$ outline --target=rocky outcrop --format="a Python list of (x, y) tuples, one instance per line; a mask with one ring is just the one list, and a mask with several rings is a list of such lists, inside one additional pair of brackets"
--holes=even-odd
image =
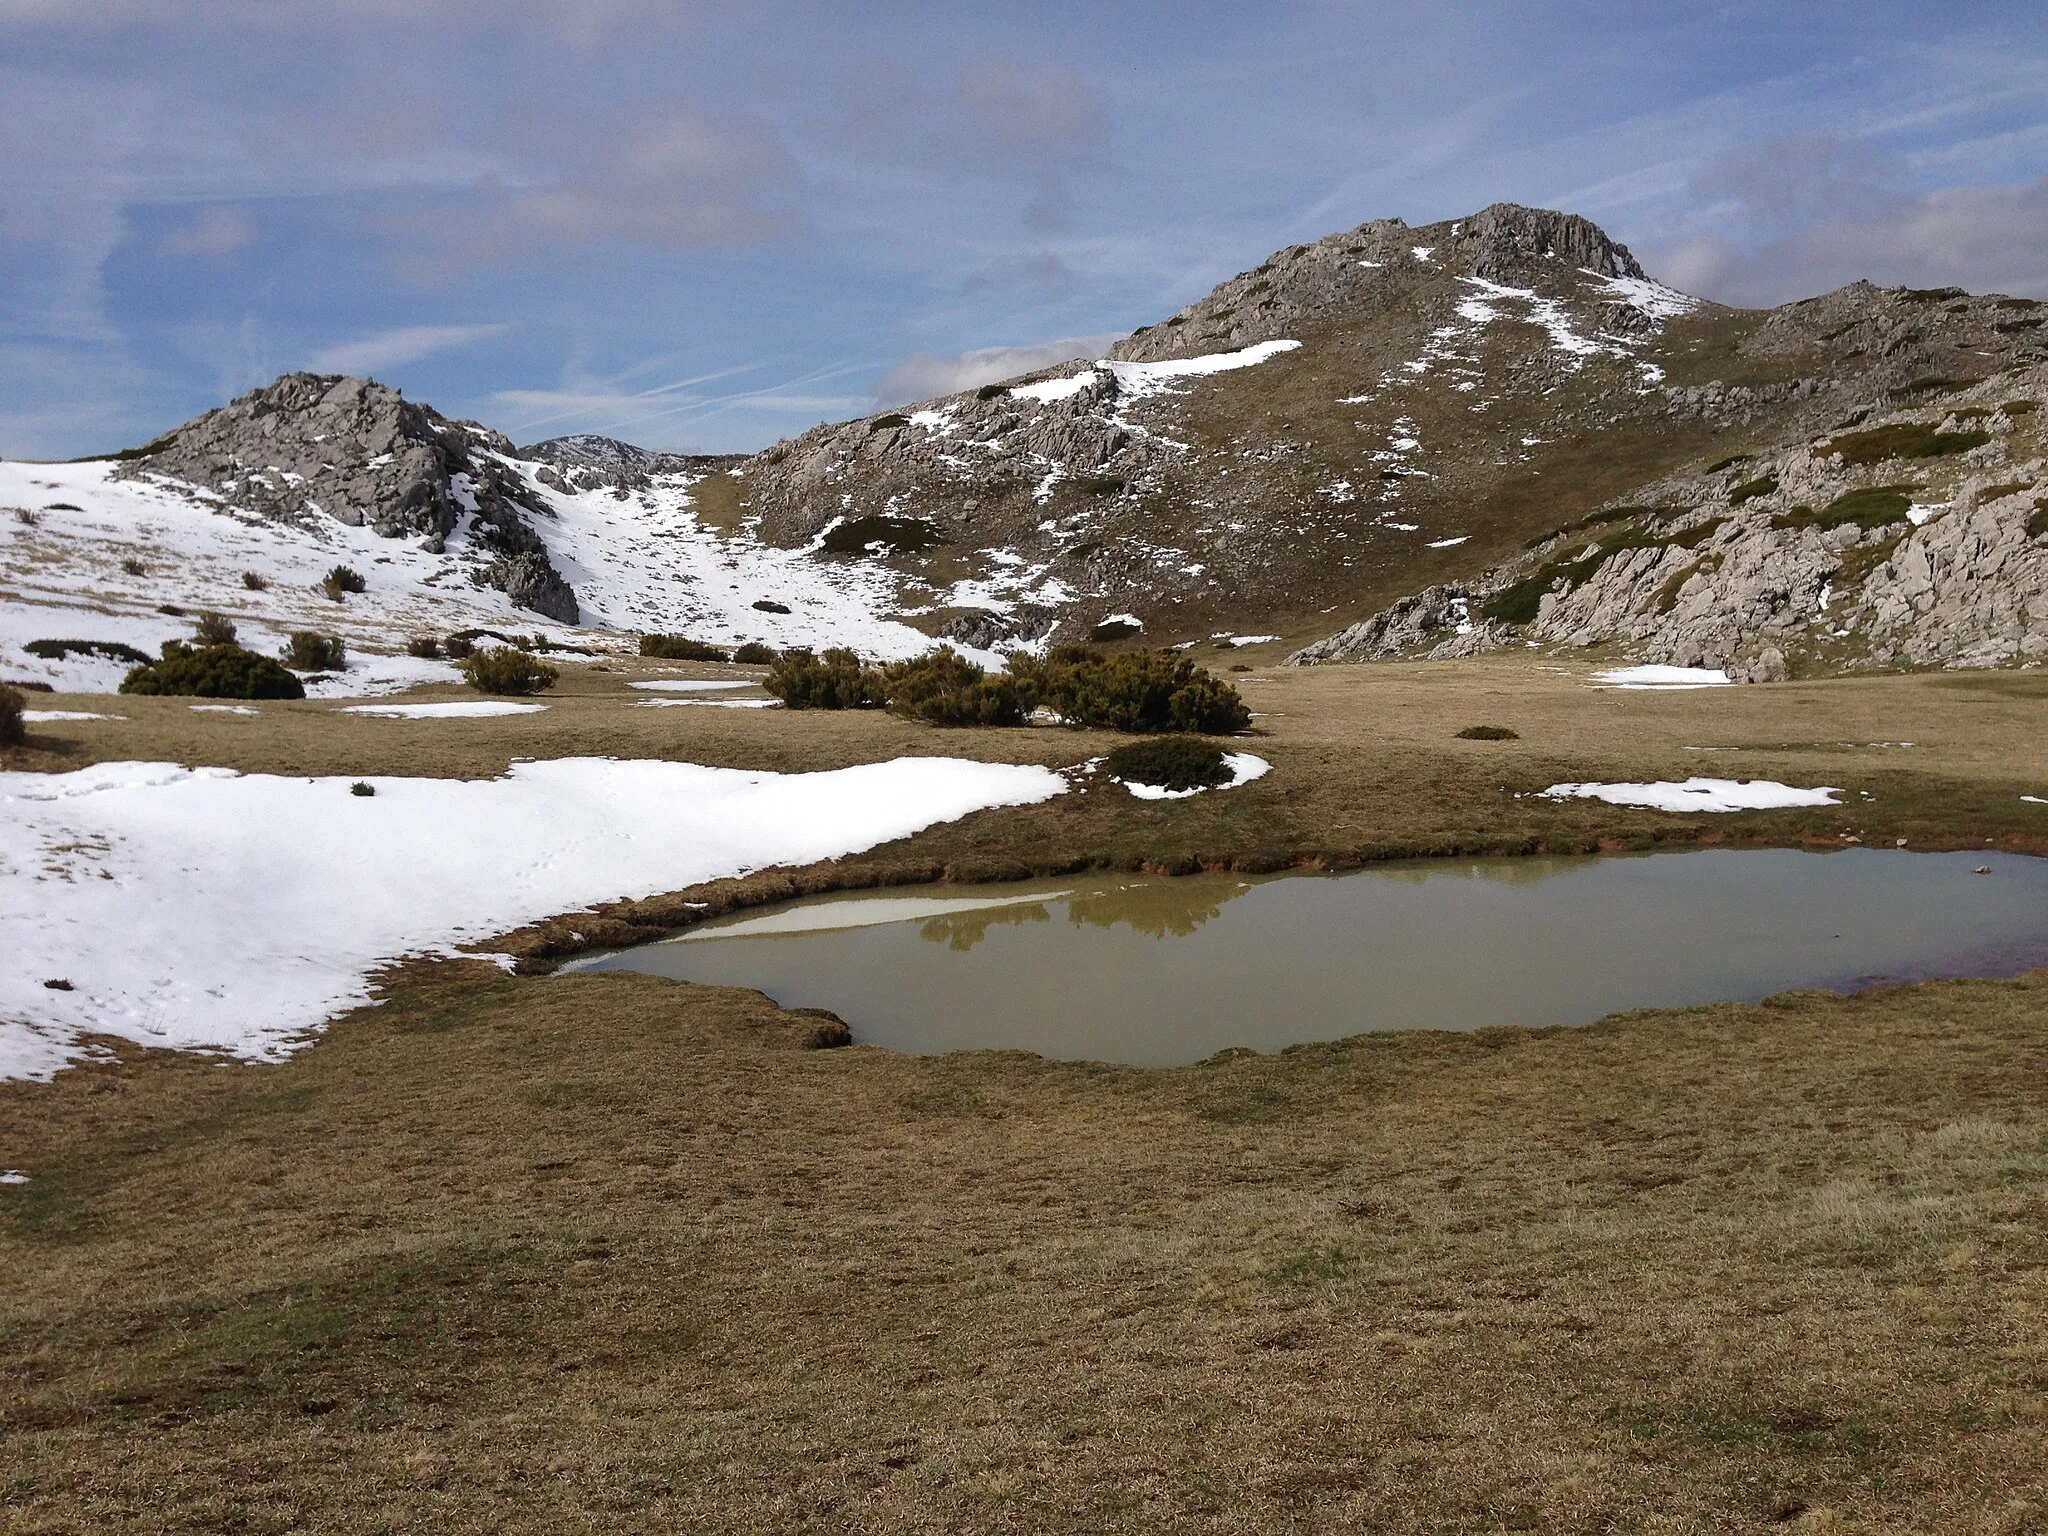
[(1776, 453), (1738, 456), (1706, 471), (1657, 482), (1591, 519), (1586, 530), (1556, 536), (1468, 583), (1436, 584), (1294, 654), (1292, 664), (1461, 654), (1518, 639), (1563, 647), (1619, 646), (1642, 661), (1724, 669), (1737, 681), (1773, 681), (1825, 671), (1907, 666), (1983, 667), (2033, 663), (2048, 655), (2048, 462), (2040, 424), (2048, 367), (2004, 374), (1968, 390), (1947, 389), (1938, 403), (1860, 419), (1849, 430)]
[(417, 537), (428, 550), (440, 553), (458, 530), (495, 557), (487, 577), (517, 604), (569, 624), (578, 621), (574, 592), (549, 563), (546, 545), (533, 524), (553, 515), (504, 461), (516, 452), (508, 438), (476, 423), (451, 421), (370, 379), (294, 372), (204, 415), (124, 458), (123, 474), (164, 476), (212, 491), (238, 510), (269, 519), (299, 521), (330, 519), (392, 538)]

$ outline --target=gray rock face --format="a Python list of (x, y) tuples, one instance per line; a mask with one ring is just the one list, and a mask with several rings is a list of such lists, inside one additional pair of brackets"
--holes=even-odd
[[(1288, 658), (1292, 664), (1460, 654), (1518, 639), (1563, 646), (1620, 645), (1645, 662), (1724, 669), (1737, 681), (1777, 681), (1821, 671), (1902, 666), (1989, 667), (2037, 662), (2048, 655), (2048, 471), (2039, 419), (2048, 367), (1998, 375), (1973, 389), (1854, 424), (1869, 438), (1845, 434), (1651, 485), (1629, 498), (1642, 504), (1587, 532), (1557, 537), (1465, 584), (1434, 585)], [(1897, 445), (1908, 458), (1870, 456), (1879, 442)]]
[(327, 518), (393, 538), (413, 536), (438, 553), (458, 527), (498, 557), (490, 579), (521, 605), (567, 623), (577, 622), (575, 595), (550, 565), (533, 521), (552, 516), (497, 458), (515, 453), (509, 439), (473, 422), (452, 422), (384, 385), (362, 378), (293, 373), (188, 423), (136, 453), (121, 471), (128, 475), (163, 475), (214, 491), (239, 509), (269, 519), (299, 522)]

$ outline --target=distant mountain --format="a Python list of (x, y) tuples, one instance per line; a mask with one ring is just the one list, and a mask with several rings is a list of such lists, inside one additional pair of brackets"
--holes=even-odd
[(730, 469), (744, 462), (746, 455), (685, 455), (649, 450), (615, 438), (594, 434), (573, 434), (544, 440), (515, 450), (517, 457), (525, 460), (583, 467), (617, 474), (649, 476), (661, 474), (692, 473)]
[(741, 501), (767, 538), (792, 544), (813, 540), (888, 560), (947, 633), (1075, 638), (1114, 613), (1135, 614), (1149, 639), (1182, 640), (1225, 630), (1322, 634), (1423, 588), (1474, 580), (1542, 538), (1731, 454), (1807, 444), (1845, 420), (1906, 403), (1927, 378), (1974, 379), (2044, 358), (2039, 322), (2025, 301), (1856, 286), (1776, 311), (1738, 311), (1695, 300), (1651, 282), (1631, 254), (1581, 217), (1499, 204), (1472, 217), (1414, 229), (1391, 219), (1284, 250), (1109, 354), (808, 434), (762, 453), (748, 466)]
[(159, 606), (236, 602), (227, 546), (203, 518), (167, 563), (128, 554), (125, 527), (175, 503), (272, 533), (288, 570), (343, 547), (405, 582), (378, 624), (416, 628), (524, 611), (563, 622), (907, 654), (941, 636), (979, 653), (1113, 634), (1159, 644), (1282, 635), (1303, 662), (1464, 653), (1509, 643), (1596, 644), (1759, 678), (1871, 665), (2011, 664), (2048, 654), (2048, 500), (2040, 406), (2048, 391), (2047, 308), (2031, 300), (1859, 285), (1770, 311), (1733, 311), (1663, 288), (1597, 226), (1572, 215), (1505, 204), (1420, 229), (1387, 219), (1283, 251), (1108, 352), (978, 389), (813, 430), (748, 458), (671, 455), (586, 433), (521, 447), (367, 380), (290, 374), (109, 463), (56, 475), (0, 465), (0, 497), (52, 515), (16, 527), (51, 589), (121, 593), (142, 626)]

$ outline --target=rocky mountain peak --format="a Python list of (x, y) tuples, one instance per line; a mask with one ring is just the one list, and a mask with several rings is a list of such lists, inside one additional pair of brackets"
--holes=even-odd
[(305, 523), (326, 518), (392, 538), (413, 537), (438, 553), (457, 532), (491, 556), (486, 579), (528, 609), (573, 624), (579, 612), (573, 592), (552, 566), (530, 519), (552, 515), (503, 462), (514, 450), (509, 438), (475, 423), (451, 421), (370, 378), (290, 372), (126, 455), (122, 473), (128, 477), (159, 476), (208, 490), (228, 508), (265, 519)]
[(1452, 230), (1458, 253), (1474, 276), (1496, 280), (1512, 274), (1535, 259), (1555, 259), (1577, 269), (1592, 271), (1606, 277), (1645, 279), (1646, 274), (1627, 247), (1611, 240), (1597, 225), (1579, 215), (1496, 202), (1468, 220), (1457, 221)]

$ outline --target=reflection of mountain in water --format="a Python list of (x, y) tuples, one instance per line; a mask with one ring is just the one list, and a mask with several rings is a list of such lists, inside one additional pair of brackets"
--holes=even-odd
[(1589, 857), (1531, 856), (1516, 858), (1494, 858), (1458, 864), (1435, 860), (1390, 864), (1343, 875), (1337, 878), (1369, 878), (1407, 884), (1449, 880), (1479, 880), (1512, 887), (1528, 887), (1591, 864)]
[(1194, 877), (1179, 877), (1121, 886), (1070, 898), (1066, 906), (1071, 923), (1107, 928), (1123, 924), (1155, 938), (1190, 935), (1205, 922), (1220, 915), (1221, 905), (1251, 889), (1247, 883)]
[(921, 927), (919, 936), (928, 941), (945, 943), (954, 951), (967, 952), (981, 942), (992, 925), (1008, 925), (1028, 922), (1041, 923), (1049, 921), (1050, 914), (1042, 903), (1011, 905), (963, 913), (947, 914), (930, 918)]

